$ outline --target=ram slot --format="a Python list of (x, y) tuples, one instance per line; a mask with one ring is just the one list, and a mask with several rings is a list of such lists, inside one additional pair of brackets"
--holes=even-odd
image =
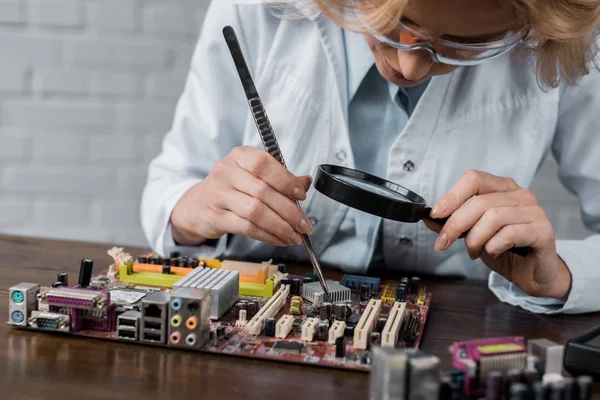
[(367, 348), (368, 337), (375, 327), (376, 321), (380, 314), (382, 303), (380, 299), (371, 299), (368, 304), (359, 321), (355, 328), (354, 337), (354, 348), (363, 350)]
[(339, 337), (344, 335), (345, 327), (346, 329), (346, 324), (344, 321), (336, 320), (332, 325), (328, 333), (328, 342), (331, 344), (335, 344), (336, 339)]
[(314, 336), (317, 324), (319, 320), (316, 318), (310, 317), (312, 318), (307, 318), (305, 322), (302, 326), (302, 340), (305, 341), (309, 342), (313, 341)]
[(245, 332), (254, 335), (259, 335), (265, 327), (265, 322), (267, 318), (274, 317), (284, 305), (289, 294), (290, 290), (290, 285), (281, 285), (281, 287), (246, 325)]
[(406, 302), (395, 302), (389, 314), (388, 319), (386, 323), (382, 332), (381, 339), (381, 347), (395, 347), (396, 343), (397, 343), (401, 325), (404, 318), (405, 313), (406, 309)]
[(291, 331), (293, 326), (293, 322), (295, 318), (291, 315), (285, 315), (277, 322), (276, 327), (276, 335), (275, 335), (277, 338), (284, 339), (288, 336)]

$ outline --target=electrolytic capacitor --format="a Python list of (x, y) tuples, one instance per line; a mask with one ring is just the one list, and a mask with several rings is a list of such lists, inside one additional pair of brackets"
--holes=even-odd
[(370, 335), (369, 342), (371, 346), (380, 344), (381, 340), (381, 334), (378, 332), (372, 332)]
[(284, 264), (277, 264), (278, 272), (283, 273), (281, 274), (285, 274), (286, 272), (286, 265)]
[(167, 265), (170, 266), (171, 264), (171, 259), (169, 258), (164, 258), (162, 263), (163, 265)]
[(331, 319), (332, 315), (332, 303), (328, 302), (323, 302), (320, 307), (319, 319), (323, 321), (323, 320), (327, 320)]
[(346, 345), (344, 336), (340, 336), (336, 338), (335, 343), (336, 352), (335, 355), (338, 358), (344, 358), (345, 356), (345, 347)]
[(303, 284), (308, 284), (313, 282), (312, 278), (308, 276), (305, 276), (303, 279)]
[(67, 286), (69, 285), (68, 280), (68, 273), (64, 272), (62, 272), (57, 275), (57, 281), (61, 282), (63, 286)]
[(265, 324), (265, 328), (266, 336), (270, 337), (274, 337), (275, 336), (276, 328), (276, 322), (275, 318), (268, 318)]
[(406, 291), (406, 286), (401, 284), (401, 285), (398, 286), (396, 290), (396, 301), (400, 302), (404, 302), (405, 301)]
[(188, 264), (188, 268), (196, 269), (199, 265), (199, 260), (195, 258), (194, 258), (190, 260)]
[(90, 283), (92, 275), (93, 267), (93, 260), (85, 258), (81, 260), (79, 275), (78, 283), (81, 288), (87, 287)]
[(387, 322), (387, 318), (381, 317), (377, 319), (376, 324), (375, 331), (381, 333), (383, 330)]
[(522, 383), (518, 382), (511, 385), (509, 393), (509, 400), (527, 400), (528, 398), (529, 393), (529, 389), (527, 385), (526, 385)]
[(529, 368), (524, 371), (524, 382), (530, 386), (532, 386), (535, 382), (539, 381), (539, 375), (538, 371), (534, 368)]
[(253, 301), (247, 303), (247, 309), (246, 307), (248, 319), (249, 318), (250, 320), (258, 311), (258, 304)]
[(490, 371), (487, 376), (486, 383), (486, 400), (500, 400), (502, 396), (502, 374), (498, 371)]
[(565, 377), (564, 379), (563, 377), (564, 391), (565, 393), (564, 398), (568, 400), (574, 399), (573, 395), (576, 389), (575, 385), (575, 381), (574, 378), (570, 377)]
[(407, 277), (403, 277), (400, 281), (400, 285), (404, 285), (406, 289), (406, 294), (409, 294), (409, 278)]
[(257, 311), (260, 310), (260, 301), (255, 299), (250, 302), (255, 304), (255, 307)]
[(328, 340), (328, 336), (329, 324), (326, 322), (321, 322), (317, 324), (316, 336), (318, 341), (326, 341)]
[(345, 329), (344, 330), (344, 336), (347, 337), (353, 337), (354, 335), (354, 330), (355, 326), (353, 325), (346, 325)]
[(418, 277), (412, 277), (410, 281), (410, 293), (413, 294), (418, 294), (420, 289), (420, 278)]
[(63, 284), (63, 283), (59, 281), (56, 281), (51, 284), (52, 289), (53, 288), (56, 288), (64, 285)]
[(153, 258), (153, 264), (158, 265), (162, 265), (162, 257), (158, 255), (155, 255)]
[(577, 377), (576, 382), (577, 391), (579, 396), (577, 400), (590, 400), (592, 395), (592, 383), (593, 381), (591, 377), (586, 375), (581, 376)]
[(370, 298), (370, 288), (368, 284), (362, 284), (360, 287), (360, 300), (362, 301), (369, 300)]
[(347, 317), (347, 309), (345, 304), (343, 303), (335, 303), (333, 307), (333, 315), (334, 319), (342, 321), (345, 321)]
[(169, 265), (163, 265), (162, 268), (162, 273), (165, 274), (170, 274), (171, 272), (171, 266)]
[(565, 395), (565, 387), (563, 382), (561, 381), (550, 382), (550, 400), (566, 400)]
[(171, 258), (170, 260), (170, 264), (171, 266), (175, 266), (175, 267), (179, 266), (180, 259), (178, 258)]
[(283, 278), (281, 281), (281, 285), (283, 286), (284, 285), (290, 285), (291, 283), (291, 279), (287, 278)]
[(189, 260), (186, 258), (182, 258), (184, 257), (180, 258), (179, 267), (184, 268), (188, 268), (188, 264)]
[(533, 400), (547, 400), (549, 397), (549, 392), (547, 388), (541, 381), (536, 381), (532, 386), (532, 396)]
[(509, 370), (506, 374), (506, 390), (507, 394), (510, 390), (510, 389), (513, 384), (518, 383), (522, 381), (522, 375), (521, 371), (516, 369), (511, 369), (513, 370)]
[(147, 264), (148, 262), (148, 257), (144, 255), (142, 255), (138, 257), (138, 263), (143, 264)]
[(181, 255), (182, 254), (178, 251), (171, 251), (169, 255), (169, 258), (173, 259), (174, 258), (179, 258)]
[(293, 295), (299, 295), (300, 293), (301, 283), (302, 281), (298, 278), (293, 278), (291, 282), (291, 284), (290, 293)]

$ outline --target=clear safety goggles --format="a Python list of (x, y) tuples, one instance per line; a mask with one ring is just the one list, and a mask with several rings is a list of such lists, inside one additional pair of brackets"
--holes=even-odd
[(510, 30), (502, 34), (491, 37), (483, 41), (456, 41), (427, 36), (420, 33), (406, 26), (400, 21), (393, 30), (385, 34), (378, 33), (363, 22), (366, 29), (377, 39), (387, 45), (405, 51), (427, 51), (435, 62), (457, 66), (467, 66), (476, 65), (504, 54), (517, 46), (527, 35), (530, 29), (527, 25), (515, 30)]

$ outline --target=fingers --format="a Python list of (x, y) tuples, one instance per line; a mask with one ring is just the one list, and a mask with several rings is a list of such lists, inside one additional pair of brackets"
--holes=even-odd
[(308, 175), (304, 176), (295, 177), (297, 181), (304, 189), (307, 193), (310, 188), (312, 183), (312, 177)]
[[(446, 234), (446, 241), (445, 248), (437, 248), (437, 250), (443, 250), (451, 245), (464, 233), (472, 229), (483, 218), (495, 223), (499, 217), (494, 210), (504, 207), (525, 207), (537, 205), (537, 200), (530, 190), (522, 189), (506, 193), (504, 192), (493, 193), (477, 196), (456, 210), (450, 217), (442, 229), (442, 234)], [(500, 229), (499, 225), (496, 229)]]
[(262, 151), (249, 147), (236, 147), (231, 153), (232, 158), (236, 161), (239, 166), (253, 175), (267, 183), (277, 191), (288, 197), (298, 200), (304, 200), (306, 197), (306, 189), (302, 182), (298, 182), (297, 178), (271, 155)]
[(274, 246), (288, 246), (290, 245), (289, 241), (284, 241), (250, 221), (239, 216), (232, 212), (222, 210), (218, 215), (219, 222), (227, 232), (237, 235), (245, 236)]
[(437, 233), (438, 233), (442, 230), (443, 226), (432, 221), (425, 219), (423, 221), (426, 226), (431, 230)]
[[(498, 255), (513, 247), (540, 246), (540, 238), (549, 238), (548, 229), (552, 230), (551, 224), (547, 221), (545, 213), (541, 207), (537, 206), (529, 207), (501, 207), (488, 210), (468, 233), (465, 239), (465, 243), (469, 251), (469, 255), (473, 259), (479, 258), (484, 250), (491, 255)], [(550, 225), (538, 232), (529, 232), (530, 226), (537, 226), (541, 223)], [(512, 236), (514, 233), (527, 236)], [(521, 227), (516, 232), (514, 227)]]
[[(496, 257), (506, 251), (514, 247), (523, 247), (527, 246), (544, 248), (544, 245), (554, 241), (555, 235), (552, 225), (549, 220), (540, 220), (527, 224), (506, 225), (485, 244), (485, 251), (492, 256)], [(552, 246), (547, 247), (552, 248)]]
[(431, 216), (435, 218), (444, 218), (450, 215), (472, 197), (476, 195), (480, 195), (497, 192), (509, 192), (519, 190), (520, 188), (513, 179), (509, 178), (501, 177), (484, 172), (472, 170), (464, 174), (449, 192), (445, 195), (436, 203), (432, 209)]

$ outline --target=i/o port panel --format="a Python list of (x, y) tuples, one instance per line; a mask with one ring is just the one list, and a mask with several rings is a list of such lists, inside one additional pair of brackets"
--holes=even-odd
[(208, 341), (210, 329), (209, 324), (211, 297), (209, 292), (200, 289), (178, 288), (172, 292), (168, 309), (169, 310), (168, 333), (168, 345), (172, 347), (201, 348)]

